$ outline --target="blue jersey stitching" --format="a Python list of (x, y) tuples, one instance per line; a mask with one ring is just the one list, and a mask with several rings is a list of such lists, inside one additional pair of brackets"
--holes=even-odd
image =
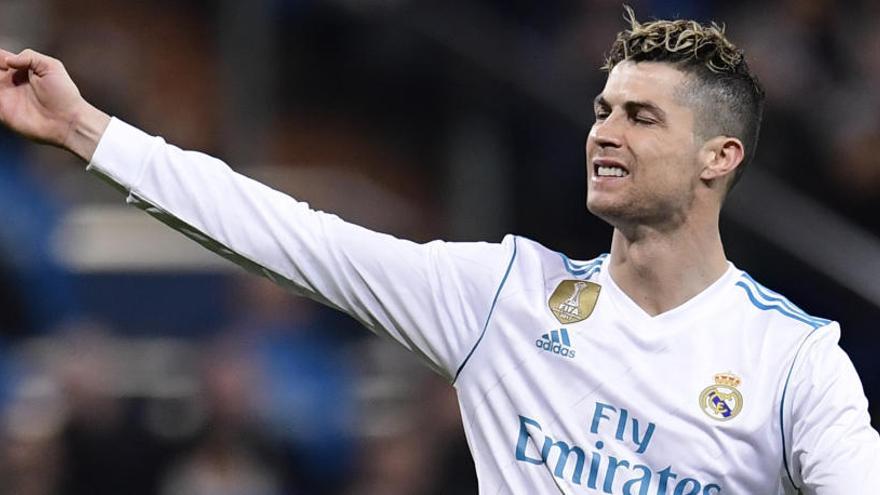
[(603, 254), (579, 267), (572, 260), (562, 253), (556, 253), (563, 259), (566, 271), (572, 275), (580, 277), (586, 274), (588, 278), (601, 269), (603, 263), (608, 254)]
[(514, 250), (503, 278), (496, 292), (485, 323), (481, 332), (480, 336), (466, 357), (457, 370), (455, 376), (452, 381), (453, 386), (454, 385), (463, 369), (483, 339), (494, 311), (500, 293), (506, 282), (510, 273), (517, 254), (517, 249), (516, 236), (513, 237), (514, 246)]
[(806, 318), (813, 320), (824, 325), (830, 323), (830, 320), (812, 316), (808, 314), (785, 297), (767, 288), (753, 279), (751, 276), (744, 272), (743, 273), (743, 277), (750, 282), (759, 295), (771, 303), (773, 302), (777, 302), (781, 304), (792, 313), (794, 313)]
[[(800, 488), (794, 481), (788, 464), (784, 420), (784, 407), (787, 390), (794, 367), (806, 341), (820, 328), (829, 324), (830, 320), (812, 317), (782, 296), (774, 297), (761, 291), (761, 286), (747, 274), (743, 273), (745, 279), (735, 283), (744, 290), (753, 305), (763, 310), (774, 310), (788, 317), (806, 324), (813, 328), (802, 341), (796, 352), (786, 378), (780, 403), (779, 415), (780, 421), (780, 432), (783, 451), (783, 463), (788, 479), (793, 487), (800, 493)], [(753, 283), (756, 292), (771, 302), (767, 304), (758, 301), (747, 280)], [(763, 288), (771, 294), (777, 294), (770, 290)]]
[(751, 289), (744, 281), (738, 281), (735, 286), (741, 287), (746, 293), (753, 305), (762, 310), (774, 310), (785, 316), (808, 325), (815, 329), (826, 325), (828, 322), (823, 323), (824, 320), (820, 320), (807, 316), (806, 317), (792, 312), (786, 308), (782, 306), (774, 304), (765, 304), (757, 300)]
[(784, 407), (787, 390), (792, 373), (798, 357), (804, 345), (809, 338), (818, 328), (818, 326), (808, 333), (808, 334), (802, 341), (796, 352), (786, 378), (781, 399), (779, 412), (780, 416), (780, 429), (783, 451), (783, 463), (789, 480), (794, 488), (800, 493), (800, 488), (794, 481), (789, 468), (787, 456), (787, 451), (785, 439), (784, 412)]

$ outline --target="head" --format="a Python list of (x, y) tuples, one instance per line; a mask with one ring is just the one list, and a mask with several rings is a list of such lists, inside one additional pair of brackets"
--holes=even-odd
[(618, 34), (603, 69), (609, 73), (605, 87), (594, 103), (596, 119), (587, 139), (588, 201), (590, 211), (616, 226), (635, 224), (673, 225), (686, 221), (698, 210), (717, 214), (725, 197), (754, 156), (762, 114), (764, 94), (756, 78), (749, 69), (742, 52), (726, 39), (723, 27), (684, 20), (638, 23), (630, 7), (625, 7), (630, 28)]

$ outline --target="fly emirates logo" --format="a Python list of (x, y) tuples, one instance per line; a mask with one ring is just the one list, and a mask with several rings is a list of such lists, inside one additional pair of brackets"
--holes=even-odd
[[(521, 462), (545, 466), (555, 476), (600, 493), (630, 495), (717, 495), (723, 492), (719, 484), (705, 482), (676, 473), (671, 465), (661, 469), (656, 469), (631, 460), (620, 459), (603, 453), (604, 442), (599, 440), (589, 449), (552, 437), (544, 432), (541, 424), (535, 419), (519, 416), (519, 431), (516, 447), (516, 459)], [(605, 433), (606, 439), (612, 437), (618, 441), (627, 443), (638, 456), (645, 453), (649, 447), (655, 428), (654, 423), (643, 424), (625, 409), (597, 402), (592, 417), (589, 433), (596, 434)]]

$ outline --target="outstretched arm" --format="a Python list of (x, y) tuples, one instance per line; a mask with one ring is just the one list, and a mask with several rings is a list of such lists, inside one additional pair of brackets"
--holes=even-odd
[(434, 242), (419, 244), (376, 233), (348, 223), (332, 215), (314, 211), (308, 205), (239, 174), (218, 159), (197, 152), (182, 150), (103, 113), (85, 101), (59, 61), (29, 50), (17, 55), (0, 52), (0, 122), (31, 139), (65, 148), (89, 162), (88, 169), (128, 192), (128, 201), (219, 254), (290, 289), (348, 313), (375, 332), (393, 338), (451, 381), (455, 380), (487, 324), (496, 296), (517, 251), (512, 236), (503, 244)]
[(110, 122), (110, 117), (87, 102), (82, 96), (60, 61), (32, 50), (25, 50), (16, 55), (0, 48), (0, 122), (14, 131), (32, 140), (67, 149), (87, 162), (91, 160), (101, 136)]

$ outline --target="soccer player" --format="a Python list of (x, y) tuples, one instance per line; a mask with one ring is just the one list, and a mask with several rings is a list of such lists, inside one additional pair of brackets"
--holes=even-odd
[(614, 226), (610, 254), (579, 262), (512, 234), (499, 243), (413, 243), (351, 225), (238, 174), (217, 159), (178, 148), (99, 111), (83, 100), (59, 61), (35, 52), (0, 53), (0, 120), (24, 136), (71, 150), (89, 164), (87, 169), (129, 191), (126, 200), (224, 256), (300, 293), (349, 313), (374, 332), (392, 337), (449, 380), (456, 388), (482, 494), (599, 493), (653, 495), (873, 494), (880, 490), (880, 436), (870, 427), (866, 397), (852, 364), (838, 345), (838, 323), (811, 316), (754, 280), (726, 259), (717, 226), (724, 198), (754, 154), (764, 97), (742, 54), (717, 26), (679, 20), (638, 23), (629, 11), (630, 27), (617, 36), (607, 61), (607, 82), (595, 102), (595, 121), (586, 140), (588, 209)]

